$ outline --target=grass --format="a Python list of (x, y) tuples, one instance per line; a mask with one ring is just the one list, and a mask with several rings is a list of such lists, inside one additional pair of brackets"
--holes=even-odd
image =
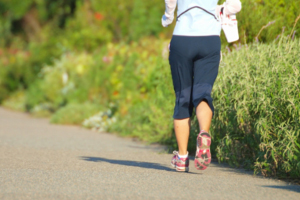
[(74, 124), (80, 124), (86, 119), (91, 116), (95, 114), (100, 111), (100, 107), (101, 106), (88, 103), (84, 103), (86, 104), (69, 104), (66, 106), (60, 109), (52, 115), (50, 120), (52, 123), (65, 124), (73, 125)]
[(278, 41), (268, 44), (255, 43), (238, 51), (233, 52), (224, 56), (224, 60), (220, 66), (220, 70), (218, 79), (215, 84), (213, 94), (215, 102), (216, 112), (212, 125), (212, 130), (217, 147), (217, 156), (220, 161), (225, 161), (234, 166), (241, 166), (253, 168), (258, 172), (262, 172), (266, 176), (272, 175), (282, 177), (300, 177), (300, 141), (299, 137), (300, 131), (300, 75), (300, 60), (298, 55), (300, 54), (300, 40), (291, 41), (286, 37), (281, 37)]

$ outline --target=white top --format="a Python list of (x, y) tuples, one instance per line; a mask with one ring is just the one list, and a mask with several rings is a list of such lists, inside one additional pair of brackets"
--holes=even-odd
[[(199, 36), (220, 35), (221, 27), (220, 21), (216, 20), (215, 17), (198, 8), (194, 8), (185, 13), (179, 18), (177, 22), (174, 30), (173, 35), (192, 36)], [(190, 8), (196, 6), (202, 7), (204, 9), (213, 14), (218, 15), (220, 11), (221, 7), (224, 7), (224, 14), (229, 14), (227, 15), (235, 14), (241, 10), (241, 4), (240, 0), (227, 0), (222, 6), (217, 6), (218, 0), (165, 0), (165, 4), (166, 8), (165, 12), (162, 18), (162, 24), (165, 28), (172, 23), (174, 19), (174, 12), (177, 4), (177, 12), (178, 16), (185, 11)]]

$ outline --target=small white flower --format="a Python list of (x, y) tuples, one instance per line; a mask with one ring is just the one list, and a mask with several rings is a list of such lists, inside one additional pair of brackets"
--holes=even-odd
[(106, 132), (110, 125), (111, 125), (117, 121), (115, 117), (109, 117), (112, 115), (112, 111), (110, 109), (104, 112), (100, 112), (95, 115), (90, 117), (90, 118), (84, 120), (83, 125), (85, 127), (90, 128), (93, 130), (101, 132)]

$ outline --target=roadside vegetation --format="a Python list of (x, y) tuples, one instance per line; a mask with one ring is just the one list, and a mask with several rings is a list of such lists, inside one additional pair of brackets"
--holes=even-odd
[[(167, 144), (172, 149), (177, 148), (172, 125), (173, 104), (175, 100), (168, 61), (168, 45), (172, 32), (172, 26), (164, 30), (159, 23), (165, 5), (160, 0), (148, 1), (132, 0), (126, 1), (114, 0), (101, 2), (90, 0), (48, 1), (24, 0), (22, 5), (13, 0), (0, 0), (0, 104), (11, 109), (28, 112), (37, 117), (49, 117), (52, 123), (75, 124), (99, 131), (113, 132), (126, 137), (134, 137), (147, 142)], [(228, 45), (222, 34), (222, 58), (218, 77), (213, 90), (215, 112), (211, 132), (213, 136), (213, 154), (221, 162), (226, 162), (233, 166), (249, 168), (266, 176), (300, 178), (300, 66), (300, 42), (299, 1), (286, 0), (282, 1), (269, 0), (265, 1), (251, 0), (243, 3), (243, 11), (238, 15), (240, 39), (237, 43)], [(192, 123), (189, 151), (195, 152), (195, 137), (199, 131), (195, 116)]]

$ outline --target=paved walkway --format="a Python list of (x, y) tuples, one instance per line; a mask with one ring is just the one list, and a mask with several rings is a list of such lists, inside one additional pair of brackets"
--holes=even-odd
[(0, 199), (87, 199), (213, 199), (279, 199), (300, 200), (300, 186), (287, 184), (283, 182), (254, 176), (249, 172), (230, 168), (214, 163), (204, 172), (195, 170), (192, 164), (190, 173), (179, 173), (170, 168), (171, 154), (159, 153), (162, 147), (148, 146), (109, 134), (99, 133), (72, 126), (50, 125), (47, 119), (36, 119), (22, 113), (17, 113), (0, 108)]

